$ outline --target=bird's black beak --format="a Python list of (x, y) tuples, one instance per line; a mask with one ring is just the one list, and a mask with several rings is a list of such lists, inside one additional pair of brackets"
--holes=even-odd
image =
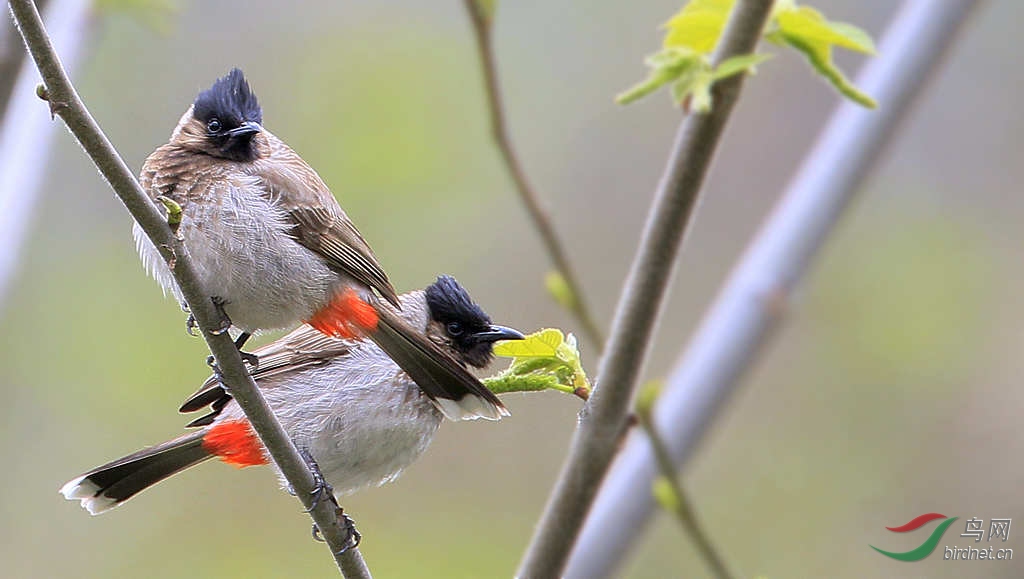
[(254, 135), (262, 131), (262, 127), (259, 123), (253, 122), (246, 122), (238, 127), (227, 132), (227, 135), (232, 138), (247, 137)]
[(502, 340), (521, 340), (526, 337), (520, 332), (514, 329), (497, 325), (490, 325), (487, 330), (475, 333), (474, 336), (479, 342), (494, 342)]

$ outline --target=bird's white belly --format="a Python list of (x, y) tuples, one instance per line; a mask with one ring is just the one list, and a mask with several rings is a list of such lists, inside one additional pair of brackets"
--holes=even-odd
[[(324, 366), (311, 368), (280, 378), (273, 377), (261, 381), (261, 388), (282, 425), (299, 447), (308, 450), (317, 463), (325, 479), (339, 496), (365, 487), (383, 484), (394, 479), (423, 453), (432, 439), (442, 419), (441, 414), (415, 384), (376, 346), (366, 343), (359, 351)], [(233, 403), (226, 410), (222, 420), (229, 420), (241, 411)]]
[[(225, 311), (235, 326), (247, 331), (286, 328), (309, 318), (329, 301), (341, 282), (340, 276), (329, 268), (321, 258), (288, 235), (288, 225), (283, 215), (271, 202), (257, 191), (254, 185), (250, 187), (224, 187), (226, 194), (215, 196), (217, 202), (200, 205), (193, 203), (186, 206), (179, 230), (206, 291), (223, 301)], [(181, 295), (163, 259), (136, 224), (134, 231), (138, 248), (147, 269), (165, 288), (170, 290), (181, 300)]]

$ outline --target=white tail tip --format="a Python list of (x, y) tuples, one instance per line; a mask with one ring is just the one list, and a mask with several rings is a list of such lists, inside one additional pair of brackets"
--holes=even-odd
[(79, 500), (82, 507), (86, 509), (91, 515), (97, 515), (107, 511), (121, 504), (113, 499), (100, 495), (96, 494), (101, 490), (96, 484), (84, 477), (79, 477), (63, 485), (59, 492), (68, 500)]

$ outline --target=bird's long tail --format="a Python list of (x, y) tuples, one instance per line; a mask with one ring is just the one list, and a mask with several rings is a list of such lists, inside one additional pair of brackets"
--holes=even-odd
[(70, 481), (61, 488), (61, 493), (69, 500), (79, 499), (83, 507), (95, 516), (119, 505), (141, 491), (183, 470), (216, 456), (203, 445), (208, 428), (136, 452), (92, 470)]

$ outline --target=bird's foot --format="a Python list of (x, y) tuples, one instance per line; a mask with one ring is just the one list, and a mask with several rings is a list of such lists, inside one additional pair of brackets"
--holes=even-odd
[[(334, 554), (339, 555), (349, 550), (358, 546), (361, 542), (362, 536), (356, 528), (354, 520), (349, 517), (340, 506), (336, 508), (336, 514), (339, 524), (344, 527), (346, 533), (345, 546)], [(312, 535), (314, 540), (321, 542), (325, 542), (319, 527), (314, 523), (312, 527)]]
[(214, 335), (219, 335), (228, 331), (231, 327), (232, 323), (224, 308), (227, 303), (225, 299), (218, 296), (213, 296), (211, 299), (221, 319), (219, 326), (216, 328), (211, 330), (210, 333)]
[(330, 484), (326, 481), (317, 463), (307, 449), (301, 448), (299, 452), (311, 474), (314, 482), (312, 490), (309, 492), (312, 497), (310, 506), (305, 512), (310, 512), (318, 506), (321, 500), (328, 499), (339, 509), (337, 502), (333, 494), (333, 489)]

